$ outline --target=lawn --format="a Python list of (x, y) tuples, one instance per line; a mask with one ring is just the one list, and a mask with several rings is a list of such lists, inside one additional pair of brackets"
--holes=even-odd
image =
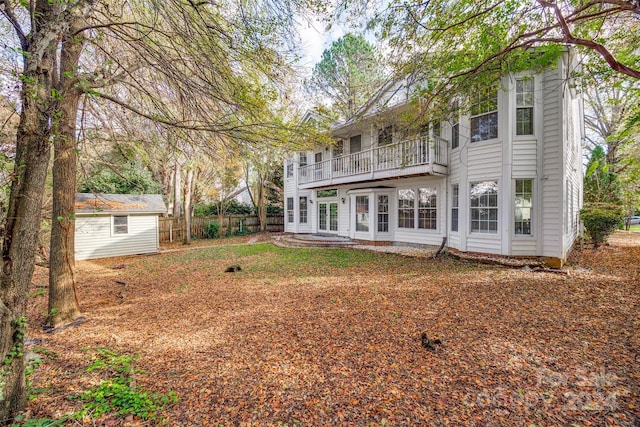
[[(58, 417), (81, 410), (81, 400), (72, 400), (104, 379), (104, 372), (86, 372), (100, 349), (137, 357), (129, 374), (137, 386), (160, 395), (175, 391), (179, 400), (159, 413), (160, 420), (176, 426), (297, 425), (570, 426), (637, 425), (640, 419), (640, 233), (618, 232), (609, 246), (575, 252), (564, 274), (481, 265), (444, 256), (435, 260), (347, 249), (285, 249), (266, 243), (246, 245), (247, 237), (159, 255), (78, 262), (77, 275), (81, 304), (88, 322), (48, 336), (40, 331), (46, 309), (46, 295), (38, 295), (37, 286), (46, 283), (46, 269), (38, 270), (30, 303), (30, 338), (46, 340), (31, 349), (43, 355), (44, 361), (31, 376), (31, 417)], [(69, 421), (68, 425), (155, 425), (130, 416), (104, 415), (92, 421), (88, 413), (84, 420)], [(421, 333), (443, 342), (432, 350), (421, 346)], [(224, 273), (225, 267), (239, 263), (242, 272)]]

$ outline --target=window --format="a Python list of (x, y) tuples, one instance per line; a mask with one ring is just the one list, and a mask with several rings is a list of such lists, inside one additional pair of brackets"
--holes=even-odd
[(302, 224), (306, 224), (307, 222), (308, 214), (308, 210), (307, 205), (308, 201), (307, 197), (300, 197), (299, 200), (299, 223)]
[(286, 166), (286, 174), (287, 178), (293, 177), (293, 163), (292, 165), (291, 161), (287, 161)]
[(378, 209), (378, 224), (377, 226), (378, 232), (389, 232), (389, 195), (377, 195)]
[(436, 188), (431, 187), (429, 188), (418, 188), (418, 194), (419, 198), (418, 203), (418, 228), (423, 229), (430, 229), (435, 230), (437, 227), (437, 192)]
[(415, 191), (412, 189), (399, 189), (398, 192), (398, 228), (414, 228), (414, 221), (415, 215), (414, 211), (415, 195)]
[(356, 196), (356, 231), (362, 231), (366, 232), (369, 231), (369, 200), (368, 196)]
[(458, 148), (459, 146), (459, 139), (460, 133), (459, 124), (457, 121), (453, 124), (452, 129), (452, 139), (451, 143), (452, 145), (452, 149)]
[(362, 150), (361, 141), (361, 135), (357, 135), (350, 138), (349, 143), (350, 153), (356, 153), (361, 151)]
[(441, 135), (441, 126), (440, 122), (433, 122), (432, 125), (432, 133), (434, 137), (440, 137)]
[(387, 126), (378, 130), (378, 146), (382, 146), (391, 144), (393, 139), (393, 133), (392, 126)]
[(291, 198), (287, 198), (287, 222), (289, 223), (293, 223), (294, 221), (294, 199), (290, 197)]
[(337, 194), (337, 189), (332, 189), (328, 190), (318, 190), (317, 193), (317, 197), (320, 198), (332, 197), (336, 197), (338, 193)]
[(344, 141), (342, 140), (336, 140), (335, 144), (333, 148), (333, 158), (338, 157), (343, 155), (344, 153)]
[(514, 232), (518, 235), (531, 235), (532, 206), (533, 186), (533, 179), (517, 179), (515, 182), (515, 219)]
[(300, 167), (308, 165), (307, 164), (307, 153), (305, 152), (300, 152), (299, 155), (299, 165)]
[(452, 186), (452, 197), (451, 220), (451, 232), (455, 232), (459, 231), (459, 185), (454, 183)]
[(459, 118), (460, 110), (458, 101), (454, 101), (452, 105), (452, 117), (451, 121), (452, 125), (452, 136), (451, 143), (452, 149), (459, 148), (460, 131)]
[(498, 204), (497, 181), (485, 181), (471, 184), (470, 204), (471, 214), (471, 232), (484, 233), (497, 233), (498, 228)]
[(533, 135), (533, 114), (534, 92), (534, 81), (531, 77), (527, 79), (516, 80), (516, 135)]
[(319, 153), (315, 153), (314, 158), (316, 164), (318, 164), (322, 162), (322, 152), (317, 152)]
[(475, 142), (498, 138), (498, 115), (497, 86), (492, 86), (478, 91), (472, 102), (471, 109), (471, 142)]
[(116, 235), (124, 235), (128, 234), (128, 216), (113, 216), (113, 234)]

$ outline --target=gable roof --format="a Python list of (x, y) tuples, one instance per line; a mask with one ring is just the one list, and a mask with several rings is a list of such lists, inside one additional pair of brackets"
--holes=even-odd
[(76, 193), (75, 200), (75, 214), (116, 213), (166, 213), (167, 209), (162, 199), (162, 196), (158, 194), (104, 194), (82, 193)]

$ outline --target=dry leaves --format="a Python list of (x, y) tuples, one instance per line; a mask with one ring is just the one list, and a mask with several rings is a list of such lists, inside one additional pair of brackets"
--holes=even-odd
[[(306, 250), (257, 245), (239, 255), (234, 246), (192, 250), (153, 256), (78, 262), (80, 298), (88, 323), (47, 337), (38, 330), (46, 304), (45, 295), (30, 299), (30, 337), (50, 340), (41, 346), (58, 355), (42, 364), (31, 377), (34, 387), (49, 388), (29, 403), (33, 416), (55, 416), (75, 409), (66, 396), (86, 390), (94, 379), (83, 370), (91, 361), (91, 348), (104, 347), (140, 356), (136, 366), (145, 372), (136, 375), (137, 384), (160, 394), (175, 390), (181, 401), (165, 413), (170, 425), (413, 425), (492, 426), (637, 425), (640, 415), (639, 328), (640, 234), (618, 233), (608, 247), (575, 251), (565, 275), (474, 264), (445, 257), (434, 260), (358, 251)], [(421, 347), (421, 333), (443, 340), (434, 352)], [(223, 272), (230, 263), (240, 263), (244, 271), (229, 275)], [(34, 285), (46, 284), (46, 270), (40, 270)], [(299, 253), (307, 257), (302, 261), (282, 261)], [(115, 420), (121, 424), (135, 425), (136, 420)]]

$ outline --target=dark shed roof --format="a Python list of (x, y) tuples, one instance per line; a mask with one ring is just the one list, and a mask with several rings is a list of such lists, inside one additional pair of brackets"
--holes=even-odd
[(166, 213), (167, 209), (162, 199), (162, 196), (157, 194), (144, 194), (140, 195), (132, 194), (106, 194), (76, 193), (75, 200), (75, 210), (76, 214), (115, 213)]

